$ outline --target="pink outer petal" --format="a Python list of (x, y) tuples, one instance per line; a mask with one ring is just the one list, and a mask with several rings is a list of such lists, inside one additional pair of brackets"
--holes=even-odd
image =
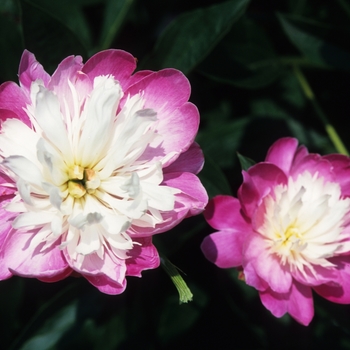
[[(164, 155), (173, 152), (182, 153), (188, 149), (192, 144), (197, 133), (199, 124), (199, 114), (197, 108), (191, 103), (187, 102), (190, 94), (190, 86), (186, 77), (179, 71), (172, 69), (165, 69), (149, 75), (137, 83), (133, 85), (125, 92), (125, 96), (132, 96), (142, 92), (145, 103), (144, 108), (149, 108), (156, 111), (158, 120), (157, 130), (163, 139), (162, 146)], [(149, 160), (151, 155), (146, 149), (145, 155)], [(157, 145), (150, 144), (150, 150)]]
[(92, 82), (96, 76), (105, 75), (112, 75), (115, 79), (119, 81), (124, 91), (130, 84), (130, 78), (132, 74), (136, 67), (136, 59), (130, 54), (122, 50), (117, 50), (111, 49), (109, 50), (101, 51), (90, 58), (83, 66), (82, 71), (88, 75)]
[(244, 240), (244, 232), (236, 231), (228, 229), (216, 232), (206, 237), (203, 241), (201, 245), (201, 249), (203, 253), (207, 259), (221, 268), (228, 268), (240, 266), (242, 265), (242, 248)]
[[(83, 66), (81, 56), (69, 56), (60, 63), (57, 68), (53, 74), (49, 83), (48, 84), (48, 88), (56, 93), (57, 96), (60, 101), (60, 105), (64, 106), (67, 101), (69, 106), (72, 114), (74, 111), (74, 104), (71, 90), (68, 84), (68, 79), (74, 85), (79, 75), (79, 72)], [(87, 85), (91, 86), (90, 81)]]
[(329, 259), (333, 264), (336, 264), (335, 272), (337, 276), (333, 281), (333, 283), (325, 284), (318, 286), (312, 288), (320, 295), (326, 299), (336, 303), (345, 304), (350, 304), (350, 256), (343, 256)]
[(263, 237), (259, 234), (254, 233), (247, 236), (243, 253), (243, 267), (245, 271), (245, 265), (249, 262), (254, 269), (257, 275), (267, 283), (272, 290), (278, 293), (285, 293), (289, 290), (292, 283), (292, 277), (287, 267), (281, 266), (280, 259), (275, 254), (271, 254)]
[(160, 260), (157, 249), (155, 247), (152, 243), (152, 237), (144, 237), (146, 238), (133, 239), (133, 241), (142, 244), (140, 245), (134, 245), (133, 249), (129, 252), (130, 258), (126, 260), (126, 264), (127, 268), (126, 275), (131, 276), (141, 277), (141, 273), (143, 270), (154, 269), (158, 267), (160, 263)]
[(1, 203), (3, 200), (2, 196), (12, 196), (17, 190), (14, 183), (12, 179), (10, 178), (5, 174), (1, 172), (0, 173), (0, 199)]
[(251, 231), (251, 225), (245, 221), (241, 214), (241, 205), (237, 198), (232, 197), (227, 195), (218, 195), (209, 201), (204, 213), (205, 218), (211, 227), (219, 230), (228, 229), (241, 232), (242, 236), (244, 236)]
[(12, 222), (14, 215), (14, 213), (9, 212), (3, 209), (3, 208), (7, 203), (8, 201), (1, 203), (0, 216), (0, 254), (1, 258), (0, 271), (0, 280), (3, 280), (8, 278), (12, 276), (12, 273), (8, 270), (7, 266), (3, 260), (2, 255), (3, 257), (3, 253), (4, 243), (8, 235), (12, 228)]
[(195, 141), (187, 151), (181, 154), (176, 160), (176, 161), (165, 168), (163, 170), (164, 173), (181, 172), (188, 172), (192, 173), (197, 174), (202, 170), (204, 164), (204, 160), (203, 153), (199, 145)]
[(117, 295), (123, 293), (126, 288), (126, 280), (124, 279), (121, 285), (111, 280), (107, 277), (103, 275), (93, 276), (88, 275), (84, 275), (85, 278), (93, 285), (102, 292), (106, 294), (113, 295)]
[(126, 267), (124, 259), (119, 259), (115, 257), (105, 249), (103, 259), (99, 258), (96, 253), (90, 254), (84, 257), (82, 264), (78, 264), (76, 260), (72, 259), (69, 255), (65, 249), (64, 254), (69, 265), (76, 271), (80, 274), (84, 275), (84, 277), (91, 276), (106, 276), (110, 280), (115, 283), (122, 285), (125, 278)]
[(197, 215), (203, 211), (208, 201), (208, 197), (206, 191), (198, 178), (194, 174), (188, 173), (173, 173), (169, 174), (164, 174), (164, 179), (162, 184), (171, 187), (176, 188), (182, 191), (181, 193), (175, 195), (175, 207), (173, 211), (161, 213), (164, 220), (162, 224), (158, 224), (155, 228), (149, 228), (132, 226), (129, 233), (135, 237), (146, 237), (150, 235), (161, 233), (169, 230), (175, 226), (185, 218), (192, 216)]
[(13, 82), (4, 82), (0, 87), (0, 110), (7, 110), (14, 113), (13, 115), (4, 112), (0, 113), (1, 120), (4, 120), (10, 117), (14, 117), (17, 118), (29, 126), (31, 125), (28, 117), (24, 109), (30, 102), (29, 97), (26, 96), (23, 91), (18, 85)]
[(52, 243), (52, 246), (41, 252), (40, 251), (43, 244), (37, 245), (39, 246), (30, 245), (30, 242), (37, 233), (19, 233), (13, 230), (8, 236), (4, 244), (3, 252), (4, 256), (3, 261), (6, 266), (11, 270), (13, 274), (25, 277), (30, 277), (46, 279), (47, 278), (54, 279), (59, 275), (65, 277), (69, 275), (71, 271), (64, 257), (62, 252), (58, 247), (59, 242)]
[(42, 65), (38, 62), (33, 54), (27, 50), (24, 50), (21, 59), (19, 69), (19, 80), (21, 85), (27, 92), (29, 94), (31, 83), (36, 80), (41, 79), (46, 87), (50, 79), (50, 75), (44, 70)]
[(341, 187), (342, 191), (342, 195), (345, 197), (349, 197), (350, 195), (350, 159), (346, 156), (338, 154), (331, 154), (333, 155), (328, 155), (323, 157), (323, 159), (328, 160), (331, 164), (333, 168), (333, 172), (335, 176), (335, 182), (339, 183)]
[(298, 144), (298, 140), (294, 138), (286, 137), (287, 138), (282, 138), (276, 141), (269, 149), (265, 161), (274, 164), (280, 168), (288, 176), (297, 148)]
[(323, 177), (325, 181), (334, 182), (335, 180), (335, 176), (332, 170), (332, 165), (327, 159), (323, 159), (320, 155), (316, 154), (309, 154), (292, 167), (290, 174), (295, 180), (298, 175), (303, 173), (307, 171), (312, 175), (318, 172), (318, 177)]
[(282, 317), (285, 313), (289, 313), (292, 317), (300, 323), (306, 326), (310, 323), (313, 317), (314, 313), (313, 300), (312, 295), (311, 288), (294, 281), (289, 292), (285, 293), (278, 293), (274, 292), (270, 289), (260, 293), (260, 298), (264, 306), (276, 317)]
[(241, 203), (243, 212), (248, 218), (252, 217), (256, 208), (260, 203), (261, 199), (270, 193), (274, 187), (280, 184), (287, 184), (288, 179), (285, 173), (279, 168), (273, 164), (267, 163), (258, 163), (250, 168), (248, 172), (242, 171), (244, 181), (238, 191), (238, 197)]

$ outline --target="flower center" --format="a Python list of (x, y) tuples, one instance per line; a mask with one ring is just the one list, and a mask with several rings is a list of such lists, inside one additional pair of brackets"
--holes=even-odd
[(344, 236), (343, 232), (345, 217), (350, 208), (350, 198), (342, 199), (340, 186), (336, 183), (326, 182), (316, 173), (313, 177), (307, 170), (296, 179), (289, 178), (287, 185), (277, 185), (270, 194), (266, 196), (258, 209), (258, 216), (262, 217), (262, 221), (257, 230), (265, 238), (271, 253), (279, 257), (282, 265), (288, 264), (293, 268), (299, 269), (303, 273), (305, 265), (312, 271), (312, 265), (316, 264), (326, 267), (332, 265), (325, 259), (341, 253), (344, 248)]
[(101, 182), (99, 177), (97, 173), (92, 169), (84, 168), (76, 164), (73, 168), (69, 169), (69, 179), (67, 183), (68, 191), (71, 196), (75, 198), (79, 198), (83, 197), (86, 193), (91, 194), (95, 193), (95, 190), (99, 187)]

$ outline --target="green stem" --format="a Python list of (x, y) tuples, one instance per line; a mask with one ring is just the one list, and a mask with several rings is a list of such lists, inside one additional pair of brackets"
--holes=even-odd
[(186, 303), (193, 300), (193, 295), (191, 291), (188, 287), (186, 283), (183, 279), (175, 265), (172, 264), (168, 259), (163, 256), (162, 255), (160, 259), (162, 268), (165, 270), (170, 277), (175, 286), (176, 287), (179, 294), (179, 304)]
[(349, 153), (335, 129), (331, 124), (319, 104), (306, 78), (298, 66), (294, 64), (293, 67), (294, 73), (298, 80), (305, 95), (310, 101), (317, 115), (323, 123), (326, 131), (329, 137), (332, 142), (338, 153), (343, 154), (349, 156)]

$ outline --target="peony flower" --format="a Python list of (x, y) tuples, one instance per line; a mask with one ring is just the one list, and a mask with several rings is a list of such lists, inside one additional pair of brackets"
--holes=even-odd
[(196, 176), (203, 164), (202, 152), (194, 140), (199, 124), (199, 115), (196, 107), (188, 101), (190, 90), (189, 82), (181, 72), (173, 69), (165, 69), (158, 72), (142, 71), (132, 74), (135, 68), (135, 57), (121, 50), (108, 50), (96, 54), (83, 65), (81, 57), (70, 56), (62, 61), (51, 77), (29, 51), (24, 51), (19, 68), (19, 86), (11, 81), (0, 86), (0, 116), (1, 120), (0, 149), (0, 194), (1, 198), (0, 251), (1, 257), (0, 280), (16, 275), (37, 278), (43, 281), (51, 282), (63, 279), (74, 271), (82, 275), (102, 292), (115, 295), (123, 292), (126, 286), (125, 276), (141, 276), (141, 271), (159, 266), (159, 256), (152, 242), (152, 235), (169, 230), (186, 217), (199, 214), (204, 208), (208, 199), (205, 190)]
[(209, 204), (205, 212), (205, 216), (209, 224), (219, 231), (210, 235), (204, 239), (201, 248), (206, 258), (221, 268), (237, 267), (242, 270), (243, 277), (247, 284), (258, 289), (262, 304), (278, 318), (287, 313), (303, 325), (308, 325), (312, 319), (314, 314), (312, 289), (328, 300), (339, 303), (350, 303), (350, 161), (348, 157), (340, 155), (321, 156), (317, 154), (309, 154), (304, 146), (297, 148), (298, 140), (291, 138), (283, 138), (274, 143), (269, 150), (265, 161), (257, 164), (243, 172), (243, 182), (238, 191), (238, 199), (228, 196), (217, 196)]

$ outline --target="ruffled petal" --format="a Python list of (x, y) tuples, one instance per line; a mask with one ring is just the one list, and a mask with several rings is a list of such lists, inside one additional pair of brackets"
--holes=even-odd
[(289, 291), (285, 293), (276, 293), (270, 289), (262, 292), (260, 292), (260, 298), (264, 306), (276, 317), (282, 317), (285, 313), (289, 313), (292, 317), (300, 323), (306, 326), (310, 323), (313, 317), (314, 313), (313, 302), (311, 288), (303, 285), (297, 282), (294, 282), (291, 287)]

